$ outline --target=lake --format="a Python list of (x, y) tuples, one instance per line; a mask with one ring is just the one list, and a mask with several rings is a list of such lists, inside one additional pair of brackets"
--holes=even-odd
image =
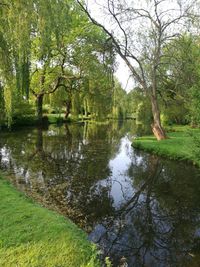
[(123, 122), (109, 122), (105, 124), (98, 124), (85, 122), (58, 126), (52, 125), (46, 128), (25, 128), (8, 133), (0, 132), (0, 168), (8, 173), (11, 181), (19, 189), (32, 197), (46, 206), (59, 212), (68, 217), (81, 228), (88, 233), (88, 238), (99, 246), (101, 260), (108, 256), (112, 261), (114, 266), (128, 266), (132, 267), (151, 266), (155, 267), (176, 266), (200, 266), (200, 174), (199, 169), (184, 162), (172, 161), (134, 149), (131, 145), (137, 132), (134, 122), (130, 120)]

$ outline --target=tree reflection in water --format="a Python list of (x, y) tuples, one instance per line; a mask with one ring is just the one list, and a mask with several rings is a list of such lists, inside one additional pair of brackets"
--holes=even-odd
[(52, 126), (48, 129), (28, 129), (11, 133), (2, 133), (0, 141), (0, 167), (12, 173), (12, 180), (18, 188), (25, 191), (40, 201), (66, 215), (89, 233), (89, 238), (99, 245), (103, 253), (102, 257), (109, 256), (113, 260), (114, 266), (118, 266), (121, 258), (125, 257), (129, 266), (200, 266), (198, 259), (200, 245), (199, 236), (200, 216), (200, 187), (199, 170), (192, 166), (163, 159), (132, 149), (131, 144), (132, 137), (130, 133), (135, 133), (134, 125), (131, 121), (123, 124), (111, 123), (102, 126), (87, 123), (79, 125), (72, 124), (59, 127)]

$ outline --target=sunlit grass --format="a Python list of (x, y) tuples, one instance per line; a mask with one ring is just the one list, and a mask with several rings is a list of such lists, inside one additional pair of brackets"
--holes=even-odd
[(165, 156), (171, 159), (175, 159), (186, 160), (190, 161), (200, 166), (200, 162), (199, 161), (194, 155), (193, 150), (194, 146), (192, 137), (189, 133), (189, 131), (198, 136), (200, 137), (200, 129), (193, 129), (188, 126), (174, 126), (169, 129), (167, 134), (169, 138), (169, 139), (164, 140), (160, 141), (157, 141), (154, 136), (146, 136), (138, 138), (133, 141), (133, 146), (136, 148), (142, 149), (146, 151), (155, 153), (156, 154), (161, 156)]
[(100, 266), (96, 259), (96, 250), (92, 244), (87, 239), (86, 234), (70, 221), (52, 211), (50, 211), (38, 205), (13, 188), (10, 184), (0, 177), (0, 267), (7, 267), (13, 266), (22, 267), (53, 267), (57, 266), (62, 267), (81, 267), (85, 266), (90, 267)]

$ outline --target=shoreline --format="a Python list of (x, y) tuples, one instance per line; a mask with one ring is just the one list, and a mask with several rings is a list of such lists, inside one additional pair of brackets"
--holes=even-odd
[(146, 152), (152, 153), (159, 156), (167, 158), (171, 160), (185, 161), (198, 167), (200, 167), (200, 161), (196, 157), (194, 153), (194, 142), (192, 138), (189, 133), (189, 132), (196, 136), (200, 138), (200, 128), (193, 129), (188, 126), (174, 126), (166, 133), (170, 138), (161, 141), (157, 141), (153, 135), (149, 136), (145, 136), (136, 138), (132, 143), (132, 145), (134, 148), (142, 150)]
[(71, 221), (63, 216), (42, 206), (18, 190), (0, 173), (0, 210), (1, 214), (0, 227), (1, 234), (0, 239), (0, 266), (10, 267), (11, 266), (36, 267), (40, 266), (47, 267), (52, 267), (56, 266), (65, 267), (99, 267), (100, 265), (99, 260), (97, 260), (97, 248), (87, 239), (87, 235)]

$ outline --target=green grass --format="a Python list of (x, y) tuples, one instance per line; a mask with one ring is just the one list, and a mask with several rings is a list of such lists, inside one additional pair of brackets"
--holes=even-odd
[(34, 202), (18, 191), (8, 182), (4, 178), (0, 177), (0, 267), (50, 267), (95, 267), (100, 266), (99, 262), (96, 259), (97, 254), (96, 249), (87, 239), (86, 234), (70, 221), (54, 212), (42, 207)]
[[(46, 116), (48, 118), (48, 122), (51, 124), (55, 124), (62, 123), (65, 121), (64, 114), (47, 114), (43, 116)], [(70, 119), (69, 120), (70, 122)]]
[(200, 138), (200, 129), (193, 129), (188, 126), (175, 126), (170, 128), (169, 127), (167, 134), (169, 138), (169, 139), (164, 140), (160, 141), (157, 141), (154, 136), (146, 136), (138, 138), (133, 141), (133, 147), (157, 154), (157, 155), (164, 156), (171, 159), (186, 160), (190, 161), (199, 166), (200, 166), (200, 162), (195, 156), (193, 149), (194, 149), (194, 145), (193, 140), (189, 133), (189, 131)]

